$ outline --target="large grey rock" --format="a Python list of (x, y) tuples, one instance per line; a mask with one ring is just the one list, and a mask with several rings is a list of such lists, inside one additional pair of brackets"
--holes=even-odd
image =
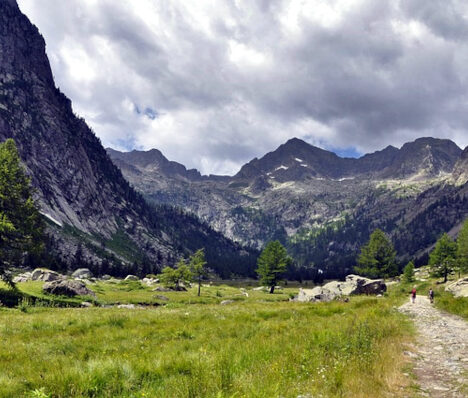
[(43, 291), (50, 294), (59, 295), (70, 296), (68, 297), (87, 295), (95, 296), (95, 293), (86, 286), (82, 281), (74, 280), (58, 280), (54, 281), (45, 283), (43, 287)]
[(383, 280), (373, 280), (355, 275), (348, 275), (345, 281), (332, 281), (322, 286), (316, 287), (312, 289), (300, 289), (296, 301), (302, 302), (329, 301), (341, 296), (348, 296), (354, 294), (358, 294), (379, 295), (386, 291), (386, 286)]
[(124, 280), (127, 281), (137, 281), (140, 279), (137, 276), (133, 275), (127, 275)]
[(32, 272), (26, 272), (21, 274), (20, 274), (13, 278), (13, 282), (16, 283), (26, 282), (30, 281), (32, 276)]
[(468, 297), (468, 277), (465, 277), (447, 285), (445, 289), (445, 290), (450, 292), (456, 297)]
[(47, 282), (61, 280), (66, 278), (62, 275), (54, 271), (42, 268), (37, 268), (32, 272), (31, 276), (31, 280), (36, 281), (42, 281)]
[(152, 286), (158, 283), (159, 283), (159, 279), (149, 278), (143, 278), (142, 281), (142, 283), (148, 286)]
[(72, 278), (77, 279), (88, 279), (93, 277), (93, 275), (91, 271), (87, 268), (79, 268), (72, 273)]

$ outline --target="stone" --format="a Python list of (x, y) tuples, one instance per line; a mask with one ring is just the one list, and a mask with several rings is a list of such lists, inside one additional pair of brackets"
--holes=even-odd
[(79, 268), (72, 273), (71, 277), (75, 279), (89, 279), (93, 277), (93, 275), (89, 269), (87, 268)]
[(264, 286), (259, 286), (261, 287), (252, 288), (253, 291), (267, 291), (268, 289), (268, 287)]
[(13, 278), (13, 282), (16, 283), (28, 282), (28, 281), (32, 280), (32, 273), (30, 272), (27, 272), (20, 274)]
[(81, 302), (80, 305), (82, 308), (89, 308), (93, 306), (92, 303), (88, 302)]
[(116, 306), (118, 307), (117, 308), (129, 309), (133, 309), (138, 308), (133, 304), (120, 304)]
[(66, 278), (62, 275), (54, 271), (46, 269), (41, 268), (37, 268), (32, 272), (31, 276), (31, 280), (36, 281), (42, 281), (47, 282), (61, 280)]
[(159, 279), (151, 278), (143, 278), (142, 281), (142, 283), (148, 286), (153, 286), (155, 284), (159, 283)]
[(107, 275), (103, 275), (100, 279), (106, 281), (111, 280), (112, 278), (111, 276), (106, 274)]
[(157, 287), (152, 290), (154, 292), (169, 292), (173, 290), (171, 289), (160, 286)]
[(156, 295), (152, 297), (155, 299), (165, 301), (169, 301), (169, 298), (165, 296), (161, 295)]
[(54, 280), (56, 281), (46, 282), (43, 287), (43, 291), (50, 294), (58, 295), (62, 295), (71, 297), (78, 296), (82, 296), (86, 295), (95, 296), (95, 293), (86, 286), (82, 281), (74, 280)]
[(357, 294), (380, 295), (386, 291), (386, 286), (383, 280), (373, 280), (355, 275), (352, 274), (347, 276), (345, 281), (332, 281), (322, 286), (318, 286), (312, 289), (300, 289), (297, 297), (294, 301), (305, 302), (312, 302), (319, 301), (328, 302), (342, 296), (348, 296), (353, 294)]
[(445, 289), (447, 291), (451, 293), (456, 297), (468, 297), (468, 277), (466, 277), (458, 280), (447, 285)]
[(233, 301), (235, 300), (224, 300), (220, 302), (220, 305), (227, 305), (235, 302)]
[(133, 275), (127, 275), (124, 280), (127, 281), (137, 281), (140, 279), (137, 276)]

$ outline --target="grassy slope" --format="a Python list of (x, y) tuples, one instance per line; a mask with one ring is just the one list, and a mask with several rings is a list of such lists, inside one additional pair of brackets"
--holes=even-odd
[[(249, 290), (249, 297), (239, 296), (239, 289), (227, 286), (214, 286), (203, 289), (201, 298), (197, 298), (194, 289), (186, 293), (159, 293), (126, 284), (102, 284), (95, 287), (100, 302), (152, 302), (154, 294), (163, 294), (170, 299), (166, 306), (132, 310), (112, 308), (69, 309), (59, 308), (28, 308), (26, 312), (8, 309), (0, 310), (0, 362), (4, 365), (0, 378), (0, 396), (103, 397), (296, 397), (300, 394), (321, 394), (325, 397), (379, 397), (389, 393), (393, 396), (409, 396), (401, 389), (409, 383), (401, 373), (405, 364), (401, 354), (404, 346), (411, 338), (411, 328), (404, 317), (395, 311), (396, 298), (354, 297), (349, 304), (340, 302), (311, 304), (286, 302), (290, 289), (274, 295)], [(26, 291), (38, 293), (39, 285), (29, 283), (20, 287)], [(228, 298), (238, 300), (224, 307), (215, 303)]]

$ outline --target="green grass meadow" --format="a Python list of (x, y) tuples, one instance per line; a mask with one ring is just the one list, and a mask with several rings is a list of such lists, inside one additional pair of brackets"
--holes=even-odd
[[(202, 297), (196, 297), (196, 287), (187, 292), (154, 292), (138, 283), (114, 283), (102, 282), (92, 286), (97, 293), (97, 303), (104, 304), (120, 302), (154, 304), (135, 309), (103, 308), (59, 308), (23, 305), (16, 309), (0, 309), (0, 397), (296, 397), (300, 395), (314, 397), (360, 397), (407, 396), (408, 381), (402, 374), (406, 366), (402, 353), (406, 345), (412, 338), (412, 329), (407, 320), (395, 310), (395, 298), (353, 297), (350, 302), (318, 303), (314, 304), (289, 302), (289, 297), (298, 288), (287, 288), (275, 294), (247, 290), (249, 297), (242, 295), (239, 289), (225, 285), (202, 288)], [(20, 290), (32, 295), (42, 295), (38, 281), (20, 284)], [(162, 304), (154, 295), (165, 295), (169, 300)], [(225, 306), (218, 303), (227, 299), (235, 301)]]

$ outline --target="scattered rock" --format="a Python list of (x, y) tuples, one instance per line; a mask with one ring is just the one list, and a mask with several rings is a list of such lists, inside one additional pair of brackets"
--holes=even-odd
[(95, 296), (95, 293), (86, 286), (82, 281), (74, 280), (56, 280), (49, 282), (45, 283), (43, 287), (43, 291), (50, 294), (58, 295), (62, 295), (71, 297), (79, 295), (88, 295)]
[(380, 295), (386, 291), (386, 284), (381, 280), (373, 280), (355, 275), (347, 275), (345, 282), (339, 281), (331, 281), (323, 286), (319, 286), (312, 289), (300, 289), (297, 297), (294, 301), (305, 302), (313, 302), (318, 301), (329, 302), (340, 296), (346, 296), (356, 294)]
[(107, 275), (103, 275), (100, 279), (106, 281), (110, 280), (112, 278), (111, 276), (106, 274)]
[(450, 292), (456, 297), (468, 297), (468, 277), (465, 277), (449, 284), (446, 286), (445, 290)]
[(165, 301), (169, 301), (169, 298), (165, 297), (167, 296), (160, 295), (156, 295), (152, 297), (155, 299)]
[(31, 280), (32, 280), (32, 272), (26, 272), (21, 274), (20, 274), (13, 278), (13, 282), (16, 283), (27, 282)]
[(41, 268), (37, 268), (32, 272), (31, 276), (31, 280), (36, 281), (41, 281), (48, 282), (62, 280), (66, 278), (62, 275), (54, 271), (46, 269)]
[(117, 305), (117, 308), (130, 309), (141, 308), (139, 307), (138, 307), (133, 304), (121, 304)]
[(233, 301), (235, 300), (224, 300), (220, 302), (220, 305), (227, 305), (235, 302)]
[(133, 275), (127, 275), (124, 280), (127, 281), (137, 281), (140, 279), (137, 276)]
[(173, 290), (171, 289), (160, 286), (157, 287), (152, 290), (154, 292), (169, 292)]
[(71, 277), (75, 279), (88, 279), (93, 277), (93, 275), (89, 269), (87, 268), (79, 268), (72, 273)]
[(89, 308), (93, 306), (92, 303), (88, 302), (82, 302), (81, 301), (80, 306), (84, 308)]
[(143, 278), (142, 281), (142, 283), (148, 286), (152, 286), (160, 282), (160, 280), (156, 278), (157, 279), (151, 278)]
[(261, 287), (252, 288), (253, 291), (267, 291), (268, 289), (268, 287), (264, 286), (259, 286)]

